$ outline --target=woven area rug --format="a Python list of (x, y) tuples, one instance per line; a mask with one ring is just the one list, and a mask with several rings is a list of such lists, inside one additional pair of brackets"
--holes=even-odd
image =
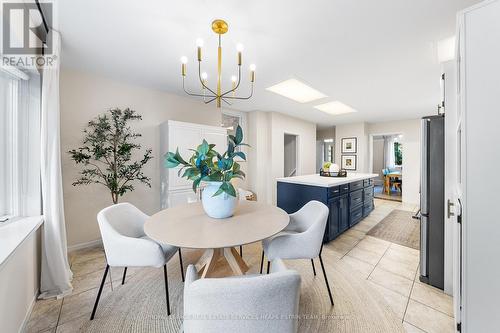
[(412, 218), (413, 213), (409, 211), (397, 210), (393, 210), (392, 212), (370, 230), (367, 234), (368, 235), (395, 243), (415, 249), (420, 249), (420, 224), (418, 220)]
[[(298, 271), (302, 276), (300, 306), (299, 332), (405, 332), (401, 322), (392, 311), (383, 298), (367, 281), (357, 278), (351, 267), (335, 258), (333, 253), (326, 245), (322, 253), (336, 306), (331, 307), (323, 278), (320, 273), (314, 278), (310, 261), (306, 260), (286, 261), (287, 266)], [(169, 285), (172, 315), (166, 316), (165, 294), (161, 269), (142, 269), (134, 273), (124, 286), (119, 286), (112, 292), (102, 299), (95, 320), (86, 322), (80, 331), (87, 332), (179, 332), (182, 323), (183, 303), (183, 285), (178, 276), (180, 272), (177, 260), (171, 260), (168, 266), (170, 281)], [(244, 258), (251, 268), (249, 273), (257, 273), (260, 262), (260, 244), (245, 246)], [(184, 251), (186, 264), (195, 262), (200, 254), (195, 251)]]

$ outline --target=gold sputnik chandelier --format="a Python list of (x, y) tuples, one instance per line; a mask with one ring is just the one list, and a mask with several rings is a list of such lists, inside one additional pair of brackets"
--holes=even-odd
[(255, 65), (251, 64), (249, 68), (250, 72), (251, 90), (249, 96), (245, 97), (236, 96), (236, 91), (239, 87), (241, 80), (241, 71), (243, 46), (240, 44), (237, 45), (237, 54), (238, 76), (233, 75), (231, 78), (232, 84), (232, 88), (226, 92), (222, 92), (222, 55), (221, 36), (228, 31), (228, 25), (224, 20), (218, 19), (212, 22), (212, 29), (218, 36), (217, 78), (217, 85), (215, 91), (207, 86), (207, 82), (208, 76), (206, 72), (202, 72), (201, 68), (203, 40), (198, 39), (197, 42), (198, 75), (203, 93), (202, 94), (192, 93), (186, 90), (185, 84), (187, 59), (185, 56), (181, 57), (181, 69), (183, 90), (190, 96), (203, 97), (204, 102), (206, 104), (216, 101), (217, 107), (221, 108), (222, 101), (231, 106), (230, 100), (246, 100), (251, 98), (253, 94), (253, 87), (255, 79)]

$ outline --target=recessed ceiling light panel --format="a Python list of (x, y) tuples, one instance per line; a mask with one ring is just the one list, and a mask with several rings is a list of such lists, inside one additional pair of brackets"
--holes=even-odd
[(265, 89), (267, 90), (301, 103), (305, 103), (327, 97), (326, 95), (316, 90), (302, 82), (296, 79), (290, 79), (267, 88)]
[(349, 106), (338, 101), (332, 101), (334, 102), (330, 102), (314, 106), (314, 108), (318, 109), (318, 110), (334, 115), (338, 115), (352, 113), (357, 111)]

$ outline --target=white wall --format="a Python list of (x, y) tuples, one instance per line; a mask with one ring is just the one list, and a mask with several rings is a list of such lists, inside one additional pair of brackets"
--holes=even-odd
[[(367, 129), (367, 135), (378, 135), (399, 133), (403, 135), (401, 142), (403, 146), (403, 161), (402, 170), (403, 188), (402, 199), (404, 203), (419, 204), (420, 172), (420, 119), (409, 120), (388, 122), (368, 124)], [(377, 170), (372, 170), (376, 173), (381, 173)]]
[(123, 83), (92, 74), (69, 70), (63, 70), (61, 74), (60, 91), (61, 113), (61, 134), (63, 183), (68, 242), (69, 247), (100, 239), (96, 218), (98, 211), (112, 203), (109, 192), (103, 186), (95, 185), (75, 187), (71, 185), (80, 170), (65, 152), (81, 145), (82, 131), (89, 120), (113, 107), (130, 107), (142, 115), (143, 119), (134, 126), (135, 130), (143, 135), (138, 141), (142, 144), (143, 149), (152, 148), (154, 157), (144, 169), (146, 175), (152, 178), (152, 188), (137, 183), (135, 191), (122, 197), (119, 201), (129, 201), (148, 214), (158, 212), (160, 202), (159, 170), (162, 157), (158, 155), (159, 145), (159, 135), (158, 124), (169, 119), (211, 125), (220, 125), (221, 120), (220, 113), (213, 104), (206, 106), (201, 101)]
[(0, 267), (0, 332), (19, 332), (22, 326), (26, 323), (39, 290), (40, 262), (40, 228), (29, 235)]
[(340, 125), (336, 126), (335, 150), (335, 159), (337, 164), (342, 167), (341, 162), (342, 162), (341, 157), (342, 156), (341, 149), (341, 139), (344, 138), (357, 137), (357, 153), (353, 154), (344, 154), (347, 155), (357, 155), (357, 168), (355, 172), (364, 173), (368, 172), (368, 137), (366, 131), (367, 123), (355, 123), (351, 124)]
[(256, 193), (258, 200), (270, 203), (276, 203), (276, 178), (284, 177), (284, 134), (290, 134), (297, 135), (297, 148), (298, 152), (297, 169), (297, 175), (308, 174), (315, 173), (316, 143), (316, 125), (312, 123), (278, 113), (272, 112), (268, 112), (255, 111), (248, 114), (249, 143), (252, 147), (249, 150), (249, 172), (250, 176), (248, 182), (250, 189)]

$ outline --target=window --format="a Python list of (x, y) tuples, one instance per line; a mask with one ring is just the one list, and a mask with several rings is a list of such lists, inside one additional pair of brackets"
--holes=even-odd
[(15, 216), (39, 215), (40, 211), (40, 89), (40, 81), (37, 73), (27, 74), (14, 68), (0, 68), (0, 220)]
[(402, 154), (402, 144), (399, 142), (394, 142), (394, 149), (395, 165), (397, 166), (401, 166), (403, 157)]

